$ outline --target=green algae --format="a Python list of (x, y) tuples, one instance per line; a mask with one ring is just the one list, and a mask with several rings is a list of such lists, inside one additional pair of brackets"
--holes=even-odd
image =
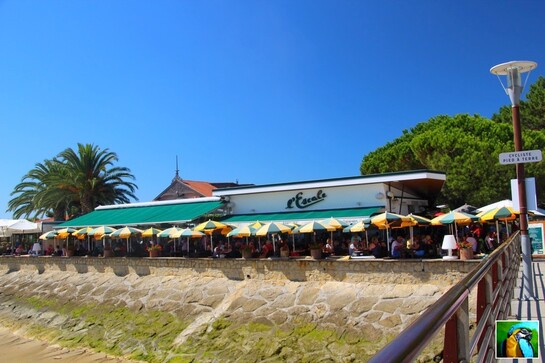
[(175, 338), (186, 328), (188, 323), (181, 320), (172, 313), (154, 310), (134, 312), (126, 307), (100, 306), (93, 304), (76, 304), (72, 302), (63, 302), (49, 298), (45, 299), (34, 296), (27, 298), (18, 298), (16, 303), (19, 308), (26, 307), (39, 311), (46, 311), (69, 317), (61, 326), (53, 326), (49, 324), (40, 324), (39, 319), (22, 322), (13, 321), (9, 324), (13, 327), (24, 327), (27, 334), (34, 338), (47, 340), (68, 348), (81, 347), (89, 347), (95, 351), (117, 356), (127, 356), (131, 359), (152, 362), (162, 362), (167, 353), (173, 348)]
[(189, 321), (184, 321), (174, 314), (164, 311), (143, 309), (135, 311), (123, 306), (114, 306), (68, 302), (34, 296), (30, 298), (18, 298), (17, 304), (40, 312), (54, 313), (69, 318), (56, 326), (40, 322), (40, 319), (30, 319), (18, 324), (25, 327), (29, 335), (68, 347), (88, 347), (95, 351), (139, 361), (176, 363), (195, 362), (216, 362), (219, 356), (222, 361), (267, 362), (345, 362), (366, 360), (384, 344), (384, 336), (380, 342), (372, 341), (363, 334), (347, 334), (344, 330), (324, 329), (315, 323), (294, 319), (298, 324), (286, 325), (281, 327), (265, 323), (232, 321), (227, 317), (219, 317), (209, 324), (197, 328), (182, 344), (176, 345), (176, 339), (188, 325)]

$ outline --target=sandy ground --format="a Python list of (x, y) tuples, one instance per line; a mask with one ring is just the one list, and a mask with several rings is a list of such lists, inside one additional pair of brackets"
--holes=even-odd
[(27, 339), (19, 336), (13, 333), (6, 328), (0, 327), (0, 361), (8, 363), (48, 363), (59, 362), (82, 363), (112, 363), (129, 362), (118, 358), (113, 358), (101, 353), (93, 353), (83, 349), (71, 350), (66, 349), (40, 341)]

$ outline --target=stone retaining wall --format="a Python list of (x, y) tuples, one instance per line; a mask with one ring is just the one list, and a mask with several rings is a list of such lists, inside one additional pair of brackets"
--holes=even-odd
[[(0, 262), (0, 322), (11, 324), (22, 317), (32, 317), (32, 324), (58, 329), (72, 338), (80, 332), (104, 325), (104, 331), (99, 333), (112, 339), (112, 329), (116, 331), (113, 348), (125, 347), (115, 353), (149, 361), (216, 361), (220, 355), (223, 361), (315, 361), (317, 357), (333, 361), (361, 361), (375, 352), (400, 331), (475, 266), (478, 261), (406, 260), (284, 260), (244, 259), (125, 258), (1, 257)], [(159, 345), (156, 340), (161, 331), (143, 334), (137, 339), (127, 332), (141, 328), (133, 324), (134, 318), (120, 318), (114, 329), (89, 318), (89, 314), (74, 314), (87, 306), (117, 307), (154, 317), (153, 312), (165, 312), (175, 317), (179, 324), (171, 327), (174, 334), (166, 336)], [(67, 314), (77, 321), (67, 324)], [(152, 319), (143, 324), (153, 324)]]
[(334, 281), (352, 283), (365, 282), (372, 283), (415, 284), (451, 285), (457, 282), (478, 263), (478, 260), (467, 261), (419, 260), (316, 260), (308, 258), (294, 259), (208, 259), (170, 258), (131, 258), (45, 257), (21, 257), (1, 256), (0, 261), (0, 272), (9, 272), (23, 270), (42, 272), (52, 270), (86, 273), (111, 273), (121, 277), (131, 274), (142, 276), (185, 276), (189, 274), (207, 277), (225, 278), (237, 281), (250, 279), (306, 282), (304, 281)]

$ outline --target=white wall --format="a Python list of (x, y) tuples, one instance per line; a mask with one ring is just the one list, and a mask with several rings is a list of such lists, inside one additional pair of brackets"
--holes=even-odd
[[(283, 212), (290, 212), (348, 208), (360, 208), (380, 206), (390, 209), (390, 199), (388, 199), (386, 185), (381, 183), (376, 184), (344, 186), (316, 188), (296, 190), (262, 193), (235, 195), (229, 195), (231, 211), (231, 214), (276, 213)], [(391, 200), (392, 212), (398, 212), (401, 199)], [(402, 213), (407, 213), (406, 202), (413, 202), (403, 199)], [(395, 195), (401, 196), (401, 191), (397, 190), (392, 190)], [(300, 208), (305, 202), (311, 205), (304, 208)], [(299, 194), (298, 204), (295, 199)], [(404, 197), (412, 197), (405, 193)], [(312, 204), (313, 196), (316, 203)], [(291, 208), (287, 207), (291, 204)]]

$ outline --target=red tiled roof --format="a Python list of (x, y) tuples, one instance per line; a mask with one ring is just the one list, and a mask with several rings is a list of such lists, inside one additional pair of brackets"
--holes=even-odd
[(199, 181), (193, 181), (184, 179), (183, 182), (190, 187), (201, 194), (206, 197), (211, 197), (212, 195), (212, 191), (217, 188), (211, 184), (207, 182)]

